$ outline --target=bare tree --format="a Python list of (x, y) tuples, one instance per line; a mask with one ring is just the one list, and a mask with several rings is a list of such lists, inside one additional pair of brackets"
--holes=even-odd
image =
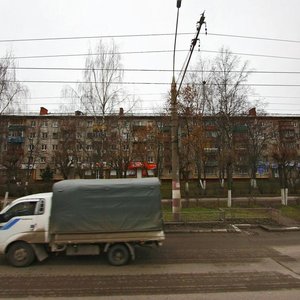
[(75, 171), (80, 169), (80, 165), (81, 161), (79, 151), (84, 149), (82, 142), (78, 135), (79, 120), (75, 118), (70, 119), (66, 118), (68, 119), (61, 120), (60, 125), (59, 140), (57, 145), (57, 149), (55, 152), (55, 165), (58, 169), (62, 175), (64, 179), (67, 179), (75, 176)]
[[(187, 166), (180, 169), (183, 171), (182, 175), (188, 180), (189, 173), (192, 173), (195, 162), (196, 164), (199, 187), (205, 190), (206, 188), (206, 169), (207, 157), (206, 148), (208, 149), (211, 145), (208, 144), (206, 129), (204, 118), (205, 113), (207, 113), (207, 103), (208, 99), (212, 93), (210, 90), (212, 86), (211, 83), (211, 73), (206, 71), (211, 68), (211, 62), (200, 60), (196, 67), (197, 71), (189, 73), (186, 80), (186, 83), (179, 96), (179, 112), (181, 116), (184, 137), (183, 137), (181, 146), (185, 145), (185, 150), (181, 148), (181, 157), (180, 161)], [(189, 171), (187, 172), (183, 170), (188, 167)], [(186, 181), (186, 190), (188, 190), (188, 184)], [(189, 156), (185, 155), (189, 152)]]
[(167, 155), (168, 151), (166, 149), (166, 145), (168, 144), (169, 140), (169, 136), (165, 131), (165, 129), (168, 124), (168, 122), (169, 118), (168, 118), (164, 115), (160, 115), (154, 119), (153, 132), (155, 136), (154, 137), (154, 146), (153, 144), (154, 150), (154, 156), (156, 164), (156, 168), (155, 175), (160, 178), (162, 176), (165, 162)]
[(250, 174), (251, 178), (250, 185), (253, 189), (257, 187), (256, 175), (258, 170), (259, 163), (267, 163), (267, 161), (264, 161), (264, 155), (267, 156), (266, 149), (268, 144), (271, 140), (273, 135), (273, 131), (270, 122), (267, 122), (264, 118), (264, 114), (262, 113), (257, 114), (256, 109), (254, 108), (250, 110), (248, 117), (247, 116), (244, 120), (247, 127), (247, 141), (246, 145), (248, 157), (248, 162), (250, 169)]
[(78, 84), (76, 89), (66, 88), (63, 93), (66, 96), (79, 100), (79, 109), (84, 110), (85, 113), (94, 117), (94, 134), (92, 138), (92, 145), (99, 167), (100, 177), (104, 177), (104, 167), (106, 163), (104, 159), (108, 150), (106, 146), (109, 144), (108, 141), (106, 117), (119, 109), (119, 105), (124, 102), (128, 97), (124, 93), (121, 87), (121, 85), (123, 78), (123, 71), (121, 63), (121, 58), (116, 45), (113, 41), (109, 46), (105, 44), (100, 40), (93, 53), (91, 49), (89, 50), (90, 54), (86, 59), (82, 82)]
[(279, 122), (277, 131), (272, 142), (271, 154), (274, 161), (278, 167), (279, 179), (281, 191), (281, 201), (283, 205), (288, 205), (288, 190), (290, 178), (293, 174), (292, 170), (296, 164), (298, 156), (297, 157), (296, 142), (296, 137), (294, 131), (289, 129), (289, 121), (283, 121)]
[(26, 173), (25, 174), (25, 194), (29, 194), (28, 193), (30, 186), (33, 181), (33, 174), (38, 162), (41, 158), (42, 154), (41, 147), (41, 131), (42, 121), (38, 119), (32, 120), (30, 125), (26, 129), (26, 137), (24, 142), (25, 152), (23, 164), (24, 164)]
[(120, 84), (122, 83), (123, 73), (120, 54), (118, 52), (118, 48), (113, 41), (110, 46), (106, 46), (100, 39), (100, 41), (95, 50), (96, 50), (97, 55), (91, 55), (86, 58), (85, 69), (83, 76), (84, 82), (79, 85), (78, 93), (79, 93), (81, 102), (86, 111), (95, 116), (100, 116), (103, 120), (107, 114), (112, 112), (121, 101), (120, 98), (121, 91)]
[(28, 91), (26, 87), (16, 81), (15, 60), (11, 54), (7, 54), (5, 57), (0, 60), (0, 115), (4, 113), (9, 113), (17, 110), (21, 108), (21, 98), (26, 96)]
[(231, 198), (233, 170), (235, 154), (234, 143), (234, 130), (239, 123), (237, 123), (238, 117), (243, 116), (248, 109), (249, 105), (247, 98), (249, 90), (245, 84), (249, 75), (248, 66), (247, 62), (241, 63), (238, 57), (234, 55), (227, 49), (221, 49), (220, 55), (217, 56), (213, 64), (212, 75), (213, 94), (207, 104), (210, 112), (215, 118), (215, 120), (218, 132), (218, 143), (220, 155), (220, 161), (222, 161), (227, 177), (228, 199), (228, 206), (231, 206)]

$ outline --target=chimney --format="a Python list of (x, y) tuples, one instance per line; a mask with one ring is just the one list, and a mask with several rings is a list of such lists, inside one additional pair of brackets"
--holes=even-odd
[(121, 107), (119, 110), (119, 115), (122, 116), (124, 115), (124, 109)]
[(48, 114), (48, 110), (46, 108), (42, 107), (40, 107), (40, 115), (47, 115)]
[(78, 110), (76, 111), (75, 112), (75, 116), (82, 116), (83, 114), (84, 113)]
[(254, 107), (255, 108), (251, 108), (249, 111), (248, 115), (254, 117), (256, 116), (256, 108)]

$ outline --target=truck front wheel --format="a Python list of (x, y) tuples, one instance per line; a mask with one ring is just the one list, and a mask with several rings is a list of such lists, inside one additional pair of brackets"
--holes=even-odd
[(110, 247), (107, 254), (108, 260), (111, 265), (118, 266), (124, 265), (128, 263), (130, 255), (128, 247), (122, 244), (115, 244)]
[(35, 254), (32, 247), (28, 244), (24, 242), (16, 242), (9, 247), (7, 253), (6, 252), (6, 257), (9, 263), (14, 266), (17, 267), (24, 267), (29, 266), (33, 262), (35, 258)]

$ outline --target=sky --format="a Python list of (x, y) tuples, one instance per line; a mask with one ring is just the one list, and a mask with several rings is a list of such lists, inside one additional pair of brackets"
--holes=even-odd
[[(122, 64), (125, 69), (123, 88), (138, 102), (134, 112), (143, 114), (157, 112), (164, 105), (166, 96), (170, 88), (172, 74), (173, 58), (174, 37), (177, 11), (175, 0), (27, 0), (0, 0), (1, 17), (0, 22), (0, 57), (4, 56), (7, 51), (11, 51), (16, 58), (17, 67), (22, 68), (17, 70), (17, 77), (29, 90), (26, 113), (38, 113), (41, 106), (46, 107), (50, 113), (59, 113), (61, 104), (68, 105), (68, 99), (61, 98), (61, 91), (67, 85), (75, 88), (78, 81), (82, 80), (82, 70), (49, 70), (49, 68), (84, 68), (85, 54), (94, 49), (100, 38), (106, 43), (110, 43), (113, 39), (120, 51)], [(197, 44), (190, 63), (190, 70), (200, 59), (213, 59), (222, 47), (228, 48), (243, 61), (248, 61), (250, 69), (256, 71), (248, 77), (254, 94), (248, 99), (254, 103), (257, 99), (264, 104), (267, 113), (285, 115), (293, 114), (300, 115), (300, 0), (183, 0), (179, 13), (177, 47), (175, 69), (181, 70), (192, 40), (196, 33), (196, 24), (205, 10), (208, 35), (204, 35), (204, 26), (201, 30), (200, 39), (200, 52)], [(176, 80), (179, 73), (175, 72)]]

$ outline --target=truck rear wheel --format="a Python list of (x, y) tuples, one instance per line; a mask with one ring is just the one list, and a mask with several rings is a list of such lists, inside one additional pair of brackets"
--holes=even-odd
[(108, 260), (111, 265), (118, 266), (124, 265), (128, 263), (130, 257), (129, 248), (122, 244), (115, 244), (110, 247), (107, 254)]
[(35, 259), (35, 254), (33, 248), (28, 244), (24, 242), (16, 242), (9, 247), (7, 253), (6, 252), (6, 257), (9, 263), (14, 266), (17, 267), (25, 267), (30, 265)]

